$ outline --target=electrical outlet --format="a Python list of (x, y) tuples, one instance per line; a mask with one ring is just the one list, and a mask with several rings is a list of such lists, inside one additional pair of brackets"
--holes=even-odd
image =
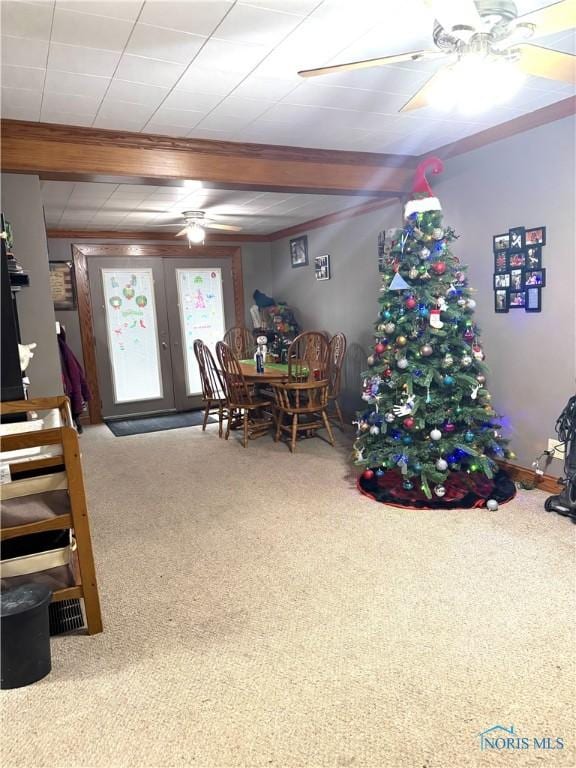
[(560, 459), (564, 459), (565, 455), (565, 445), (559, 441), (555, 439), (548, 439), (547, 451), (555, 458)]

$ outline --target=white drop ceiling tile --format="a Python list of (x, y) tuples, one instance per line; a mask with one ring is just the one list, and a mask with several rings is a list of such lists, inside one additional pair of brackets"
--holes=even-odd
[(361, 125), (362, 115), (356, 111), (304, 105), (297, 105), (278, 103), (271, 107), (265, 115), (256, 123), (272, 122), (289, 123), (295, 128), (307, 128), (313, 125), (332, 127), (356, 126)]
[(8, 108), (29, 109), (33, 110), (39, 108), (42, 100), (42, 92), (39, 90), (23, 89), (2, 87), (2, 108)]
[(230, 132), (227, 130), (216, 130), (204, 128), (199, 126), (192, 129), (187, 135), (188, 138), (194, 138), (225, 141), (230, 140)]
[(52, 112), (71, 112), (80, 115), (90, 115), (95, 116), (99, 106), (101, 99), (89, 96), (51, 93), (45, 91), (43, 101), (43, 109)]
[(190, 110), (181, 110), (166, 108), (163, 106), (155, 112), (152, 121), (159, 126), (163, 124), (183, 127), (189, 131), (205, 116), (205, 112)]
[(95, 199), (108, 198), (116, 189), (118, 185), (114, 183), (96, 182), (76, 182), (72, 195), (72, 199), (80, 196), (85, 197), (92, 197)]
[(133, 104), (141, 104), (156, 109), (161, 103), (169, 92), (168, 88), (133, 82), (126, 81), (118, 78), (114, 78), (108, 91), (106, 99), (113, 101), (121, 101)]
[(215, 33), (216, 38), (239, 43), (250, 43), (272, 47), (279, 42), (298, 26), (301, 21), (300, 17), (293, 15), (248, 5), (236, 4), (221, 23)]
[(247, 0), (240, 3), (240, 5), (246, 5), (255, 7), (261, 9), (265, 9), (284, 12), (304, 17), (313, 11), (319, 4), (319, 0)]
[(146, 2), (139, 20), (147, 24), (174, 29), (195, 34), (210, 36), (233, 4), (233, 0), (205, 0), (201, 2), (190, 2), (190, 0), (167, 0), (163, 2)]
[(262, 99), (250, 99), (237, 96), (234, 93), (229, 96), (218, 106), (213, 111), (211, 115), (220, 117), (227, 116), (244, 119), (250, 121), (264, 114), (275, 102)]
[(202, 120), (197, 126), (201, 129), (212, 131), (221, 131), (226, 133), (228, 138), (233, 140), (237, 131), (241, 130), (249, 124), (252, 120), (251, 118), (244, 118), (237, 116), (233, 116), (217, 113), (214, 111)]
[(236, 75), (247, 74), (266, 56), (271, 46), (255, 45), (233, 42), (221, 39), (211, 38), (197, 56), (193, 65), (204, 69), (231, 72)]
[(121, 0), (120, 2), (111, 0), (107, 1), (103, 0), (58, 0), (57, 7), (60, 9), (91, 14), (130, 21), (134, 21), (137, 17), (140, 10), (143, 4), (143, 0)]
[(302, 83), (301, 79), (296, 77), (283, 79), (279, 78), (273, 78), (259, 77), (255, 75), (249, 75), (234, 91), (233, 95), (246, 98), (265, 99), (271, 101), (277, 101), (288, 95), (292, 91)]
[(178, 82), (175, 87), (175, 92), (184, 91), (206, 94), (224, 96), (234, 89), (244, 79), (244, 74), (200, 67), (195, 63), (193, 63)]
[(51, 42), (48, 60), (48, 68), (78, 74), (108, 77), (112, 77), (122, 53), (118, 52)]
[(146, 124), (146, 125), (142, 132), (148, 134), (163, 136), (169, 136), (175, 138), (185, 138), (190, 127), (184, 127), (180, 125), (173, 125), (154, 122), (153, 121)]
[(309, 106), (324, 107), (359, 111), (364, 113), (375, 112), (381, 112), (392, 113), (397, 111), (407, 102), (407, 97), (378, 91), (361, 90), (355, 88), (333, 87), (305, 83), (283, 99), (281, 103)]
[(63, 10), (56, 6), (52, 30), (52, 41), (114, 51), (120, 51), (124, 49), (133, 25), (131, 21)]
[(1, 69), (1, 77), (2, 85), (6, 87), (21, 88), (35, 90), (41, 90), (43, 87), (46, 70), (42, 68), (24, 67), (20, 67), (9, 65), (4, 65)]
[(117, 198), (137, 198), (141, 201), (150, 194), (150, 190), (156, 188), (152, 188), (146, 185), (128, 184), (122, 184), (124, 183), (118, 185), (110, 199)]
[(243, 130), (240, 135), (241, 140), (250, 143), (267, 143), (285, 145), (289, 145), (293, 132), (293, 127), (288, 123), (281, 123), (259, 121), (250, 125)]
[(126, 48), (126, 52), (154, 59), (158, 59), (183, 64), (188, 64), (198, 52), (207, 38), (179, 31), (137, 23), (134, 28), (128, 44)]
[(42, 109), (41, 116), (41, 121), (43, 122), (54, 123), (62, 125), (72, 125), (88, 127), (92, 125), (94, 118), (94, 114), (84, 115), (68, 112), (58, 112)]
[(22, 38), (10, 36), (3, 34), (1, 40), (1, 47), (2, 65), (26, 66), (44, 68), (47, 62), (49, 42), (47, 41), (27, 39), (24, 44)]
[(63, 198), (67, 200), (75, 186), (75, 182), (66, 182), (47, 180), (42, 180), (40, 183), (42, 195), (43, 199), (61, 199)]
[(573, 95), (576, 89), (574, 85), (571, 84), (540, 77), (531, 76), (527, 79), (524, 87), (527, 89), (558, 93), (559, 95), (567, 97)]
[(206, 113), (217, 105), (222, 99), (222, 95), (198, 93), (188, 91), (172, 90), (163, 103), (163, 107), (173, 109), (196, 110)]
[(97, 123), (102, 120), (111, 123), (115, 120), (126, 122), (130, 122), (141, 125), (141, 129), (150, 119), (155, 111), (155, 107), (143, 104), (135, 104), (106, 98), (103, 102), (98, 112)]
[(23, 107), (7, 105), (3, 100), (2, 107), (2, 117), (6, 119), (30, 121), (34, 122), (40, 120), (40, 106), (33, 106)]
[(101, 99), (104, 95), (110, 82), (110, 78), (104, 77), (49, 70), (46, 77), (45, 86), (46, 93), (47, 92), (75, 95), (83, 95)]
[(148, 84), (157, 86), (172, 87), (185, 70), (185, 65), (138, 56), (131, 54), (123, 54), (120, 63), (116, 72), (116, 77), (123, 80)]
[(25, 38), (44, 40), (49, 40), (52, 22), (53, 8), (49, 5), (38, 5), (21, 1), (3, 0), (0, 6), (1, 26), (4, 35), (10, 35)]
[(403, 68), (388, 65), (384, 67), (377, 67), (345, 73), (338, 73), (315, 79), (316, 84), (324, 86), (342, 86), (396, 94), (411, 95), (421, 88), (431, 76), (429, 72), (411, 68), (409, 64)]

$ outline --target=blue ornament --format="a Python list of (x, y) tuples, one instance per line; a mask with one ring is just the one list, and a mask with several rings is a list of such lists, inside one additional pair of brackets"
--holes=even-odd
[(395, 429), (393, 429), (392, 431), (391, 429), (390, 436), (395, 440), (399, 440), (401, 436), (401, 432), (399, 430)]
[(405, 480), (403, 483), (403, 488), (407, 490), (412, 490), (413, 486), (413, 483), (409, 480)]
[(378, 468), (375, 473), (376, 477), (382, 477), (384, 474), (385, 473), (383, 469), (382, 468)]
[(426, 318), (429, 316), (429, 311), (427, 307), (423, 307), (419, 309), (419, 313), (421, 317)]
[(420, 472), (422, 469), (422, 465), (420, 462), (416, 462), (413, 466), (414, 471), (416, 472)]
[(381, 313), (382, 320), (383, 319), (389, 320), (392, 316), (390, 311), (388, 310), (386, 310)]
[(474, 433), (471, 431), (467, 431), (464, 436), (464, 440), (469, 443), (473, 441), (474, 439)]
[(413, 371), (414, 376), (418, 378), (419, 378), (423, 375), (423, 371), (419, 369), (417, 369)]
[(409, 435), (405, 435), (404, 437), (403, 435), (402, 441), (404, 445), (408, 445), (412, 444), (413, 440), (411, 436)]
[(454, 384), (454, 377), (453, 377), (450, 375), (446, 375), (443, 380), (445, 385), (449, 386)]
[(378, 424), (377, 423), (378, 419), (378, 415), (375, 411), (369, 415), (368, 419), (368, 423), (372, 425)]

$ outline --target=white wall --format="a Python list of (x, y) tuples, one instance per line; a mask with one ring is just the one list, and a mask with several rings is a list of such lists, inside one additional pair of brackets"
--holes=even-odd
[(14, 235), (14, 253), (18, 261), (30, 276), (30, 286), (22, 289), (17, 296), (18, 314), (22, 343), (36, 342), (37, 346), (27, 372), (31, 382), (30, 397), (54, 396), (63, 393), (59, 353), (55, 327), (55, 318), (49, 285), (48, 253), (39, 177), (34, 175), (1, 174), (2, 208), (7, 220), (11, 223)]
[[(445, 161), (445, 173), (432, 181), (443, 206), (445, 223), (453, 225), (460, 237), (452, 249), (469, 268), (470, 284), (478, 290), (476, 318), (482, 331), (482, 341), (492, 372), (488, 382), (496, 410), (506, 416), (506, 430), (521, 465), (528, 466), (545, 447), (547, 437), (553, 437), (555, 420), (575, 390), (576, 372), (575, 245), (575, 119), (567, 118)], [(380, 230), (403, 223), (398, 205), (309, 232), (310, 267), (297, 269), (290, 268), (288, 238), (272, 244), (272, 269), (274, 290), (299, 309), (303, 327), (345, 332), (352, 348), (369, 346), (378, 309), (377, 235)], [(547, 286), (543, 290), (543, 311), (537, 315), (514, 309), (508, 314), (494, 314), (492, 235), (520, 226), (546, 226), (548, 243), (543, 250), (543, 264), (547, 269)], [(333, 280), (316, 284), (313, 273), (313, 256), (325, 253), (332, 255)], [(346, 405), (353, 405), (361, 383), (353, 374), (359, 368), (355, 362), (346, 381)], [(555, 461), (551, 473), (561, 474), (561, 464)]]

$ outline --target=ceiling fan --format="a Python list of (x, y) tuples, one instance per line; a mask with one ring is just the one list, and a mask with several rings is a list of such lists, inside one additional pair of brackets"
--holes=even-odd
[(423, 0), (435, 14), (433, 37), (436, 49), (414, 51), (401, 54), (300, 71), (299, 75), (305, 78), (420, 60), (448, 60), (399, 111), (403, 112), (442, 102), (444, 107), (450, 108), (458, 103), (466, 111), (476, 111), (510, 97), (521, 84), (522, 76), (527, 74), (576, 84), (576, 56), (529, 43), (529, 38), (553, 34), (576, 26), (576, 0), (558, 0), (538, 10), (519, 16), (515, 3), (510, 0)]
[[(242, 227), (221, 223), (212, 218), (207, 216), (205, 211), (197, 210), (193, 211), (184, 211), (181, 215), (186, 225), (174, 236), (177, 237), (186, 236), (190, 244), (200, 244), (204, 242), (206, 229), (217, 230), (221, 230), (233, 232), (240, 232)], [(172, 222), (168, 222), (158, 225), (172, 227), (176, 224), (181, 222), (181, 217)]]

